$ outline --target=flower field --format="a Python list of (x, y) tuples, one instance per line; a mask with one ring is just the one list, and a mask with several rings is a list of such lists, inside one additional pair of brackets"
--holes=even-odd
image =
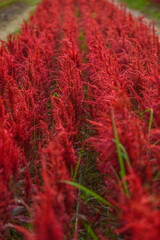
[(106, 0), (44, 0), (38, 6), (34, 15), (21, 26), (21, 33), (13, 36), (9, 35), (7, 42), (1, 41), (0, 52), (0, 240), (13, 239), (40, 240), (86, 239), (115, 240), (159, 240), (160, 232), (160, 62), (160, 43), (153, 24), (147, 25), (140, 17), (138, 22), (133, 18), (131, 14), (127, 14), (124, 6), (120, 8)]

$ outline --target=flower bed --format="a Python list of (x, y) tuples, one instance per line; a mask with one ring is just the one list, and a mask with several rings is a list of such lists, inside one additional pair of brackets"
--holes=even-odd
[[(21, 34), (13, 37), (9, 36), (7, 42), (2, 42), (0, 50), (0, 178), (0, 239), (7, 239), (57, 239), (86, 239), (90, 237), (97, 239), (122, 239), (145, 240), (159, 239), (160, 232), (159, 189), (159, 143), (160, 134), (159, 111), (160, 99), (159, 95), (160, 83), (159, 74), (160, 70), (159, 63), (160, 45), (153, 26), (147, 26), (140, 18), (138, 22), (131, 15), (126, 13), (125, 7), (120, 8), (105, 0), (98, 1), (94, 0), (63, 1), (44, 0), (38, 7), (35, 13), (31, 18), (29, 23), (25, 22), (22, 27)], [(76, 191), (75, 186), (81, 189)]]

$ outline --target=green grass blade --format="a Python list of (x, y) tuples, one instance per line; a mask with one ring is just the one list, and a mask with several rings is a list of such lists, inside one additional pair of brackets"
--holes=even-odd
[[(125, 165), (123, 160), (123, 156), (127, 157), (126, 158), (126, 161), (129, 161), (129, 159), (126, 151), (124, 147), (123, 148), (120, 142), (116, 126), (114, 117), (114, 113), (112, 109), (111, 115), (112, 113), (112, 122), (114, 133), (115, 139), (117, 150), (118, 157), (119, 161), (120, 169), (120, 176), (122, 180), (123, 180), (126, 175), (125, 169)], [(127, 183), (128, 182), (124, 181), (123, 185), (125, 193), (129, 196), (129, 191), (127, 187)], [(124, 152), (124, 155), (121, 151), (121, 147)]]
[(116, 145), (118, 157), (120, 166), (120, 175), (122, 179), (125, 177), (125, 168), (122, 154), (120, 146), (120, 142), (116, 126), (114, 116), (113, 110), (112, 112), (112, 122), (114, 133)]
[(158, 179), (160, 175), (160, 170), (154, 178), (154, 180), (158, 180)]
[(107, 201), (102, 197), (96, 193), (92, 191), (86, 187), (74, 182), (69, 181), (65, 180), (64, 181), (60, 181), (62, 182), (70, 185), (80, 189), (81, 190), (88, 193), (90, 195), (94, 197), (101, 202), (107, 205), (112, 208), (117, 209), (116, 206), (113, 205)]
[(118, 182), (122, 181), (121, 180), (115, 169), (112, 167), (111, 167), (113, 171)]
[(71, 164), (71, 176), (72, 178), (74, 174), (73, 171), (73, 166)]
[(56, 97), (60, 98), (59, 94), (56, 92), (54, 92), (53, 96)]
[(160, 140), (158, 140), (154, 143), (153, 144), (153, 145), (157, 145), (160, 141)]
[(89, 238), (87, 237), (92, 237), (93, 240), (98, 240), (97, 236), (96, 235), (92, 229), (91, 226), (85, 223), (83, 223), (83, 224), (87, 230), (87, 235), (90, 235), (86, 237), (88, 238), (86, 239), (91, 239)]
[(122, 149), (123, 153), (123, 155), (126, 161), (130, 168), (132, 168), (128, 155), (126, 150), (122, 144), (120, 142), (120, 148)]
[(146, 110), (140, 114), (141, 118), (143, 115), (143, 114), (149, 111), (152, 112), (150, 114), (149, 127), (148, 126), (149, 133), (152, 127), (153, 119), (153, 110), (154, 109), (150, 108)]
[(151, 113), (150, 115), (149, 128), (149, 133), (150, 131), (152, 126), (153, 120), (153, 109), (150, 109)]
[(80, 151), (78, 162), (74, 173), (74, 175), (72, 181), (75, 182), (75, 181), (77, 174), (80, 164), (82, 154), (81, 153)]

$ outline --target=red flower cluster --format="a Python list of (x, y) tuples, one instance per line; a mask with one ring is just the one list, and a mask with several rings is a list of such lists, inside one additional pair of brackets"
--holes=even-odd
[[(106, 1), (97, 2), (93, 0), (87, 2), (80, 0), (80, 7), (83, 18), (89, 54), (86, 56), (87, 60), (86, 67), (89, 78), (88, 90), (91, 124), (96, 131), (96, 135), (91, 137), (88, 141), (99, 155), (97, 159), (98, 167), (104, 178), (106, 184), (107, 198), (118, 204), (121, 210), (120, 219), (120, 232), (125, 234), (125, 239), (153, 239), (151, 228), (155, 232), (154, 239), (158, 239), (160, 223), (159, 202), (159, 187), (157, 183), (155, 188), (155, 173), (159, 172), (159, 159), (158, 155), (159, 143), (159, 118), (157, 114), (159, 103), (159, 54), (159, 42), (153, 26), (153, 34), (150, 33), (150, 29), (141, 22), (137, 22), (129, 15), (117, 8), (112, 4)], [(117, 186), (117, 176), (115, 173), (119, 174), (121, 184)], [(155, 119), (152, 124), (152, 112)], [(155, 221), (150, 220), (156, 218)]]
[[(25, 22), (22, 26), (21, 35), (9, 36), (7, 42), (1, 42), (0, 53), (0, 239), (6, 239), (13, 234), (13, 228), (25, 235), (26, 239), (32, 240), (71, 239), (72, 220), (77, 217), (74, 211), (74, 203), (77, 196), (72, 187), (66, 184), (63, 180), (70, 180), (80, 158), (79, 153), (83, 146), (87, 145), (87, 153), (96, 153), (96, 165), (92, 164), (101, 174), (104, 192), (103, 197), (119, 208), (118, 212), (110, 209), (106, 226), (126, 240), (158, 240), (160, 233), (160, 214), (159, 207), (160, 187), (159, 182), (160, 164), (160, 127), (159, 118), (160, 108), (160, 68), (159, 63), (160, 47), (159, 40), (156, 35), (154, 26), (147, 26), (142, 19), (134, 20), (131, 14), (127, 14), (124, 5), (121, 10), (111, 2), (104, 0), (97, 1), (93, 0), (44, 0), (37, 8), (36, 12), (30, 19), (30, 23)], [(94, 229), (100, 239), (105, 239), (103, 228)], [(29, 223), (26, 230), (23, 225)], [(112, 223), (115, 218), (116, 224)]]
[[(0, 91), (1, 95), (0, 104), (0, 117), (1, 121), (0, 130), (0, 177), (1, 181), (0, 196), (0, 211), (1, 215), (0, 224), (0, 238), (7, 239), (8, 234), (13, 234), (7, 230), (10, 224), (30, 238), (33, 238), (27, 231), (17, 225), (30, 220), (27, 211), (21, 205), (19, 199), (23, 198), (29, 206), (32, 202), (33, 213), (32, 216), (35, 229), (34, 239), (63, 239), (64, 233), (68, 235), (71, 225), (70, 215), (72, 214), (74, 201), (73, 190), (65, 184), (60, 182), (62, 180), (69, 180), (71, 167), (75, 167), (77, 158), (73, 146), (73, 139), (82, 121), (81, 116), (82, 109), (81, 104), (76, 110), (75, 106), (79, 100), (82, 105), (83, 95), (83, 87), (81, 83), (80, 57), (78, 48), (75, 41), (76, 21), (74, 14), (73, 2), (49, 1), (47, 0), (38, 6), (35, 15), (30, 18), (30, 25), (26, 21), (22, 27), (21, 34), (14, 37), (8, 36), (8, 42), (2, 42), (0, 52)], [(69, 73), (71, 76), (64, 86), (63, 81)], [(72, 22), (67, 16), (68, 9), (73, 16)], [(74, 20), (75, 22), (75, 27), (73, 31), (73, 37), (70, 30)], [(59, 41), (61, 34), (65, 35), (63, 42)], [(62, 14), (65, 18), (62, 24), (61, 22)], [(68, 46), (70, 46), (70, 53), (66, 51)], [(44, 185), (41, 191), (41, 179)], [(47, 210), (50, 215), (45, 215)], [(20, 214), (16, 213), (20, 208)], [(73, 87), (72, 94), (69, 93)]]

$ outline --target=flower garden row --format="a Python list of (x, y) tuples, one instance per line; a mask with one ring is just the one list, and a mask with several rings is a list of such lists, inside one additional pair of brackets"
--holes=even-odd
[[(22, 27), (21, 34), (14, 37), (9, 36), (7, 42), (2, 42), (0, 50), (0, 239), (35, 239), (39, 240), (64, 239), (78, 239), (78, 233), (84, 221), (90, 222), (93, 239), (107, 239), (146, 240), (159, 239), (160, 231), (160, 187), (159, 183), (160, 167), (160, 116), (160, 69), (159, 65), (160, 45), (153, 26), (147, 26), (140, 18), (138, 22), (131, 16), (127, 14), (125, 8), (120, 9), (109, 1), (83, 0), (44, 0), (38, 7), (34, 15), (30, 19), (30, 23), (25, 22)], [(101, 192), (101, 197), (104, 201), (99, 205), (99, 201), (90, 205), (85, 204), (79, 199), (80, 191), (63, 181), (78, 180), (77, 170), (83, 176), (89, 160), (91, 166), (101, 179), (101, 184), (97, 192)], [(82, 172), (77, 166), (81, 162)], [(80, 204), (80, 211), (76, 210)], [(104, 218), (102, 211), (106, 213)]]

